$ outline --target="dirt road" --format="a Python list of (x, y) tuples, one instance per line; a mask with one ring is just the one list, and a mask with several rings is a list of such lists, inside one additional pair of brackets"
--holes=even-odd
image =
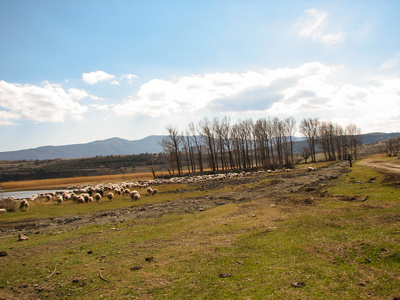
[(387, 162), (374, 158), (367, 158), (360, 161), (359, 164), (373, 168), (379, 169), (379, 170), (390, 173), (400, 174), (400, 162), (398, 165), (394, 162)]

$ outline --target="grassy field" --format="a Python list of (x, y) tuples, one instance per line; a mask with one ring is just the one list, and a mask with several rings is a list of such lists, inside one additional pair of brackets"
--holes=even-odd
[[(340, 178), (324, 183), (312, 204), (278, 203), (263, 197), (244, 203), (222, 205), (191, 214), (179, 212), (121, 222), (81, 226), (67, 231), (54, 231), (31, 234), (27, 241), (17, 241), (17, 236), (1, 238), (0, 250), (9, 254), (0, 258), (0, 299), (367, 299), (392, 299), (400, 296), (400, 193), (396, 184), (400, 178), (393, 175), (378, 173), (375, 169), (356, 163), (350, 172)], [(156, 203), (178, 200), (183, 194), (175, 192), (186, 189), (185, 197), (205, 197), (230, 190), (249, 190), (254, 188), (254, 183), (235, 187), (221, 186), (220, 190), (194, 190), (182, 185), (159, 188), (161, 192), (153, 197), (143, 197), (143, 201)], [(32, 217), (48, 217), (60, 213), (60, 207), (55, 205), (39, 206), (32, 208)], [(93, 206), (94, 210), (137, 205), (120, 196), (111, 202)], [(64, 206), (63, 214), (78, 214), (77, 205)], [(280, 196), (289, 198), (310, 196), (300, 193)], [(9, 216), (0, 215), (0, 222), (9, 220)], [(13, 217), (26, 216), (23, 212), (17, 212)]]

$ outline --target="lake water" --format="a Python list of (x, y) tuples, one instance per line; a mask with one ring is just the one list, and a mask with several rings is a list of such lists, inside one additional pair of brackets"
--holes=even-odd
[(5, 198), (11, 197), (12, 196), (16, 198), (29, 198), (35, 195), (44, 193), (43, 194), (51, 192), (60, 191), (67, 191), (65, 190), (27, 190), (25, 191), (14, 191), (10, 192), (4, 191), (5, 192), (0, 192), (0, 199)]

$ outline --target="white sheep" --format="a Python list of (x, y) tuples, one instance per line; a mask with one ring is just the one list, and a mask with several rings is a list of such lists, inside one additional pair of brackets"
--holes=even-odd
[(0, 214), (6, 213), (8, 211), (4, 208), (0, 208)]
[(147, 190), (148, 193), (151, 194), (152, 194), (153, 190), (151, 187), (148, 187)]
[(57, 196), (57, 202), (58, 204), (62, 204), (63, 202), (63, 197), (61, 196)]
[(81, 195), (80, 195), (77, 200), (78, 203), (85, 203), (85, 198)]
[(28, 210), (29, 208), (29, 204), (27, 200), (26, 199), (22, 199), (20, 202), (20, 204), (19, 209), (22, 210)]
[(158, 189), (153, 189), (152, 191), (152, 195), (154, 195), (158, 193)]
[(101, 195), (98, 193), (97, 192), (94, 196), (94, 199), (97, 201), (95, 202), (99, 202), (101, 198)]
[(140, 192), (134, 191), (133, 190), (130, 194), (130, 196), (132, 200), (132, 201), (136, 201), (140, 200), (141, 196), (139, 193)]
[(114, 194), (111, 192), (109, 192), (107, 196), (110, 201), (114, 198)]

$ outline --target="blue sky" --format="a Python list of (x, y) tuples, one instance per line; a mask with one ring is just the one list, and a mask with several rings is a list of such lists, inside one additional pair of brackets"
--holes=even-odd
[(204, 117), (230, 117), (232, 123), (248, 118), (294, 116), (298, 122), (305, 117), (317, 117), (321, 120), (330, 120), (345, 126), (353, 122), (365, 133), (377, 131), (388, 132), (400, 131), (400, 1), (233, 1), (184, 1), (180, 0), (146, 1), (26, 1), (0, 0), (0, 152), (52, 145), (82, 143), (116, 137), (137, 140), (153, 134), (166, 134), (165, 126), (172, 123), (184, 131), (191, 120), (196, 123)]

